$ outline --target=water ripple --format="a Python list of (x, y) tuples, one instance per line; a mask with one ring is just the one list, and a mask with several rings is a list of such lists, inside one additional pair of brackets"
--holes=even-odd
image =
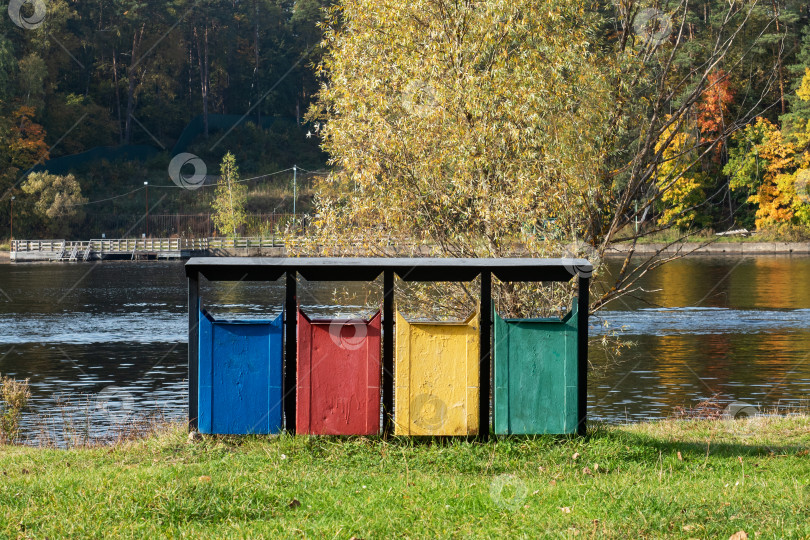
[(594, 336), (605, 332), (602, 323), (608, 323), (607, 328), (625, 335), (651, 335), (658, 336), (681, 335), (743, 334), (810, 330), (810, 309), (778, 310), (740, 310), (720, 308), (688, 308), (649, 308), (632, 311), (612, 311), (600, 312), (592, 318), (590, 332)]
[[(22, 317), (10, 315), (0, 315), (0, 345), (11, 345), (31, 343), (69, 344), (120, 343), (187, 343), (187, 318), (184, 312), (151, 311), (138, 313), (78, 313), (44, 314)], [(600, 312), (592, 319), (591, 334), (598, 335), (604, 332), (603, 322), (608, 324), (607, 328), (628, 336), (639, 335), (667, 336), (672, 335), (702, 335), (736, 333), (765, 333), (810, 330), (810, 309), (784, 310), (739, 310), (716, 308), (669, 308), (665, 309), (640, 309), (636, 311), (614, 311)], [(272, 313), (251, 309), (249, 313), (238, 314), (239, 319), (272, 318)], [(227, 318), (235, 318), (230, 313)]]

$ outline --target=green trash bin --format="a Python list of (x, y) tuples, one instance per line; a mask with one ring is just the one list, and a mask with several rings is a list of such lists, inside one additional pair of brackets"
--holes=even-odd
[(572, 310), (562, 319), (552, 318), (524, 319), (503, 319), (495, 312), (494, 319), (494, 429), (496, 434), (573, 434), (577, 433), (578, 415), (577, 403), (578, 393), (578, 358), (577, 303), (575, 299)]

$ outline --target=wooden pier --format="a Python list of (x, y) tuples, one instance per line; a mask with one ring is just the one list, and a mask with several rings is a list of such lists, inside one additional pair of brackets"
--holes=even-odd
[(212, 256), (255, 255), (265, 251), (284, 247), (283, 238), (273, 237), (205, 238), (192, 239), (184, 238), (99, 239), (86, 241), (52, 240), (15, 240), (11, 242), (10, 262), (23, 262), (50, 261), (57, 262), (80, 262), (104, 260), (175, 259), (186, 259), (198, 256)]

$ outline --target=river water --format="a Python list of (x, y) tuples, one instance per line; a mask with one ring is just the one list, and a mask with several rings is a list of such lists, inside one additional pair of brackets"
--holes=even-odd
[[(599, 335), (605, 323), (632, 345), (611, 361), (597, 348), (592, 348), (591, 361), (602, 368), (589, 379), (589, 417), (615, 422), (667, 417), (678, 406), (688, 406), (717, 393), (725, 401), (742, 401), (765, 409), (807, 407), (810, 396), (810, 257), (762, 256), (745, 258), (695, 256), (670, 263), (645, 276), (640, 285), (645, 291), (642, 299), (628, 298), (612, 303), (592, 321), (591, 335)], [(0, 264), (0, 374), (31, 380), (32, 407), (23, 424), (29, 433), (65, 425), (64, 411), (82, 411), (94, 427), (102, 420), (156, 412), (169, 420), (186, 417), (187, 336), (186, 285), (182, 263), (125, 261), (90, 264)], [(282, 282), (270, 284), (204, 284), (202, 293), (208, 307), (218, 312), (265, 318), (278, 311), (284, 294)], [(308, 283), (300, 290), (300, 301), (315, 315), (334, 314), (326, 299), (338, 283)], [(371, 304), (378, 302), (379, 286), (366, 289)], [(606, 272), (616, 271), (616, 264), (609, 263)], [(363, 308), (349, 305), (341, 311)]]

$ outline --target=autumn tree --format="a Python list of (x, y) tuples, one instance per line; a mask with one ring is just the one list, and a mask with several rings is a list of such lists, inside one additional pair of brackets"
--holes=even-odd
[[(727, 125), (733, 123), (733, 118), (730, 110), (736, 93), (732, 89), (729, 75), (722, 69), (710, 74), (707, 79), (706, 88), (698, 104), (697, 125), (701, 135), (701, 143), (711, 143), (718, 135), (727, 133)], [(714, 151), (712, 155), (712, 160), (717, 163), (721, 163), (722, 155), (726, 145), (725, 139), (720, 139), (714, 146)]]
[(656, 148), (663, 151), (663, 160), (657, 170), (656, 183), (661, 193), (657, 210), (661, 213), (659, 221), (660, 225), (672, 225), (680, 231), (684, 231), (705, 226), (708, 221), (706, 214), (701, 211), (705, 200), (708, 181), (707, 175), (701, 168), (698, 156), (695, 133), (688, 130), (673, 134), (671, 129), (663, 133)]
[[(734, 146), (724, 172), (729, 175), (731, 188), (744, 194), (755, 210), (755, 225), (760, 228), (788, 223), (810, 225), (810, 158), (810, 154), (804, 146), (786, 138), (778, 126), (763, 118), (759, 119), (734, 135)], [(793, 134), (800, 140), (810, 140), (810, 133), (798, 134)]]
[(36, 214), (42, 220), (49, 231), (58, 235), (63, 235), (68, 229), (66, 219), (80, 217), (84, 214), (82, 206), (88, 200), (82, 196), (80, 184), (73, 175), (62, 176), (49, 174), (45, 172), (31, 173), (21, 185), (21, 189), (28, 197), (28, 202), (31, 203)]
[[(592, 309), (598, 309), (623, 296), (639, 292), (638, 281), (651, 270), (688, 253), (685, 242), (693, 228), (659, 242), (652, 256), (637, 256), (636, 245), (641, 239), (683, 225), (676, 220), (653, 221), (648, 217), (668, 199), (696, 198), (700, 192), (693, 176), (715, 157), (730, 136), (757, 116), (764, 107), (772, 107), (780, 97), (774, 83), (781, 59), (762, 55), (767, 33), (771, 32), (776, 15), (758, 2), (711, 2), (695, 3), (680, 1), (663, 5), (634, 0), (619, 3), (616, 13), (617, 34), (607, 39), (615, 60), (610, 71), (614, 122), (605, 136), (612, 140), (611, 151), (604, 156), (603, 183), (612, 187), (606, 200), (588, 207), (591, 212), (586, 238), (600, 254), (621, 242), (626, 256), (619, 270), (601, 282), (596, 281)], [(724, 106), (726, 90), (720, 84), (724, 72), (747, 78), (752, 82), (742, 100), (726, 116)], [(724, 181), (713, 185), (704, 186), (704, 196), (698, 204), (683, 206), (706, 215), (731, 197)], [(689, 137), (702, 108), (704, 120), (713, 120), (711, 128)], [(662, 184), (661, 174), (674, 158), (681, 164), (668, 172), (669, 180)], [(703, 17), (696, 19), (695, 9), (701, 9)], [(656, 25), (641, 24), (653, 20)], [(731, 207), (726, 215), (734, 216)]]
[(46, 160), (49, 154), (47, 144), (45, 140), (45, 131), (41, 125), (33, 121), (35, 113), (34, 108), (27, 106), (21, 106), (12, 113), (12, 122), (9, 142), (10, 164), (18, 170), (31, 167)]
[[(593, 12), (588, 2), (490, 0), (473, 3), (427, 0), (392, 5), (365, 0), (341, 0), (330, 11), (325, 30), (326, 57), (318, 72), (326, 79), (310, 117), (323, 123), (320, 132), (335, 169), (319, 201), (318, 232), (322, 242), (331, 247), (369, 245), (369, 251), (383, 252), (390, 238), (414, 239), (443, 256), (478, 256), (586, 254), (597, 261), (614, 243), (625, 242), (627, 258), (616, 274), (596, 282), (593, 309), (632, 292), (640, 276), (673, 257), (633, 258), (635, 244), (642, 236), (684, 224), (677, 218), (633, 232), (633, 223), (659, 206), (681, 199), (687, 207), (712, 205), (712, 194), (701, 194), (698, 177), (690, 177), (752, 113), (745, 110), (707, 130), (703, 137), (683, 136), (709, 94), (723, 89), (719, 68), (750, 20), (752, 6), (738, 3), (725, 4), (714, 31), (727, 37), (689, 44), (692, 64), (683, 66), (689, 5), (683, 1), (665, 13), (633, 0), (603, 12)], [(725, 112), (726, 95), (720, 95), (721, 115)], [(616, 23), (616, 32), (608, 31), (611, 16)], [(706, 119), (718, 119), (707, 106)], [(676, 157), (680, 165), (665, 169)], [(571, 253), (567, 246), (586, 246)]]
[(394, 6), (380, 2), (345, 0), (330, 10), (325, 34), (328, 51), (319, 71), (330, 79), (321, 88), (319, 104), (311, 113), (312, 120), (327, 121), (320, 133), (335, 167), (329, 182), (333, 189), (323, 192), (318, 222), (321, 243), (331, 247), (367, 245), (370, 252), (385, 250), (389, 238), (412, 239), (444, 256), (501, 257), (516, 253), (551, 253), (546, 227), (554, 230), (557, 249), (562, 250), (588, 201), (582, 195), (600, 190), (595, 175), (609, 118), (605, 112), (606, 83), (598, 57), (589, 47), (589, 36), (582, 22), (591, 17), (578, 2), (495, 1), (459, 3), (442, 0), (422, 0)]
[(235, 157), (228, 151), (223, 158), (221, 164), (221, 176), (218, 182), (212, 207), (215, 213), (213, 217), (215, 226), (220, 233), (227, 236), (236, 237), (238, 232), (245, 223), (246, 219), (245, 207), (247, 200), (247, 187), (239, 182), (239, 175)]

